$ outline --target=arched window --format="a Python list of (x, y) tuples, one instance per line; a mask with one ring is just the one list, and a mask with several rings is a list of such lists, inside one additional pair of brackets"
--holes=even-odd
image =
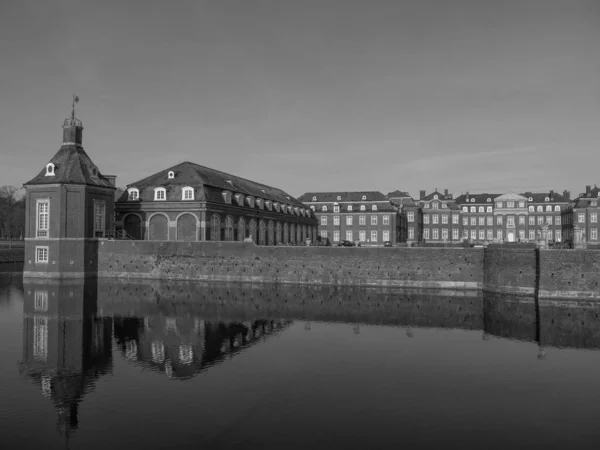
[(486, 211), (487, 212), (492, 212), (492, 208), (491, 206), (487, 206)]
[(352, 210), (352, 205), (348, 205), (347, 207), (347, 211), (352, 211), (353, 209)]
[(470, 212), (474, 213), (475, 211), (476, 213), (476, 207), (472, 206), (471, 208), (470, 206)]
[(238, 241), (243, 241), (246, 237), (246, 223), (244, 218), (240, 217), (238, 221)]
[(233, 217), (228, 215), (225, 220), (225, 233), (224, 240), (227, 241), (233, 241), (234, 239), (234, 222)]
[(341, 201), (342, 197), (341, 199), (341, 196), (337, 196), (337, 200), (340, 201)]
[(377, 209), (377, 205), (373, 205), (372, 207), (372, 211), (377, 211), (378, 207)]
[(532, 202), (534, 200), (532, 199), (534, 198), (530, 197), (529, 196), (528, 201)]
[(534, 206), (530, 205), (528, 208), (529, 212), (534, 212), (535, 210)]
[(552, 206), (551, 205), (547, 205), (546, 207), (546, 211), (549, 212), (553, 211), (552, 210)]
[(366, 195), (362, 195), (362, 199), (363, 201), (367, 200), (367, 196)]
[(317, 197), (315, 196), (313, 196), (312, 199), (312, 201), (317, 201)]
[(48, 163), (46, 167), (46, 171), (45, 176), (55, 176), (55, 165), (52, 163)]
[(313, 211), (315, 211), (315, 206), (311, 206), (310, 209)]
[(436, 193), (436, 196), (435, 194), (433, 198), (437, 200), (438, 199), (438, 195)]
[(213, 214), (211, 218), (211, 229), (210, 240), (213, 241), (219, 241), (221, 238), (220, 233), (221, 235), (220, 216), (217, 214)]
[(128, 191), (128, 200), (138, 200), (139, 198), (139, 190), (136, 188), (129, 188)]
[(560, 211), (561, 209), (559, 205), (556, 205), (554, 209), (556, 211)]
[(550, 200), (549, 197), (545, 197), (545, 200), (546, 202)]
[(168, 174), (168, 179), (174, 179), (175, 177), (175, 175), (173, 171), (169, 171)]
[(471, 202), (475, 202), (475, 198), (471, 198)]
[(468, 212), (468, 207), (464, 206), (462, 209), (463, 212)]
[(491, 202), (492, 201), (491, 198), (487, 198), (487, 202)]
[(182, 200), (194, 200), (194, 189), (191, 187), (184, 187), (182, 190)]
[(537, 212), (543, 212), (543, 207), (540, 205), (538, 205), (537, 208)]
[(366, 211), (366, 209), (365, 205), (361, 205), (360, 207), (360, 211)]
[(478, 208), (478, 212), (482, 213), (484, 212), (484, 208), (485, 207), (481, 206)]
[(154, 191), (155, 194), (154, 199), (155, 201), (166, 200), (166, 189), (161, 187), (162, 188), (156, 188)]

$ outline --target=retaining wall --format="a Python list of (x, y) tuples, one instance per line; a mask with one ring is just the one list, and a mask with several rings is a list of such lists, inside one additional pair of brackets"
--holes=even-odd
[(481, 289), (483, 280), (483, 249), (419, 248), (366, 248), (258, 246), (252, 243), (214, 242), (100, 241), (98, 255), (98, 277), (170, 279), (206, 281), (325, 285), (407, 287), (414, 288)]
[(588, 297), (600, 299), (600, 250), (539, 250), (539, 291), (538, 295), (542, 298), (584, 298)]

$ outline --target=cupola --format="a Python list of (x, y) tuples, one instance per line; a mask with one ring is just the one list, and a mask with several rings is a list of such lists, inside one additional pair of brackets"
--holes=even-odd
[(71, 115), (64, 120), (63, 127), (63, 145), (73, 145), (82, 146), (82, 134), (83, 126), (81, 121), (75, 117), (75, 110), (74, 112), (75, 105), (79, 100), (78, 96), (73, 96), (73, 99)]

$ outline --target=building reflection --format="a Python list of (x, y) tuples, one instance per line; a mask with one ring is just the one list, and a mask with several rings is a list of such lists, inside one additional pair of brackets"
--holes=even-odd
[(21, 375), (30, 379), (40, 388), (42, 395), (52, 401), (57, 412), (57, 429), (67, 437), (78, 427), (78, 408), (86, 393), (94, 389), (95, 384), (100, 376), (112, 374), (112, 318), (97, 316), (97, 285), (95, 280), (59, 281), (46, 280), (42, 283), (27, 279), (24, 284), (23, 341), (23, 357), (20, 366)]
[(190, 378), (216, 364), (285, 329), (292, 324), (292, 320), (255, 320), (240, 322), (226, 322), (189, 316), (164, 316), (157, 314), (144, 317), (114, 317), (114, 333), (117, 344), (126, 359), (148, 369), (166, 374), (169, 378), (183, 380)]

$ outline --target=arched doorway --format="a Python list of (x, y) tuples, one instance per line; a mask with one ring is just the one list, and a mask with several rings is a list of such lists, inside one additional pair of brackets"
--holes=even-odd
[(259, 220), (259, 245), (266, 245), (266, 225), (264, 219)]
[(268, 232), (268, 245), (275, 245), (275, 239), (274, 224), (273, 220), (270, 220), (268, 223), (268, 228), (267, 226)]
[(244, 218), (240, 216), (238, 223), (238, 241), (242, 241), (245, 239), (246, 235), (246, 223)]
[(515, 232), (513, 231), (508, 231), (507, 236), (507, 241), (510, 242), (515, 242)]
[(225, 220), (225, 236), (224, 240), (227, 241), (233, 241), (234, 239), (234, 221), (232, 216), (227, 216)]
[(213, 241), (217, 241), (221, 240), (221, 225), (220, 216), (217, 214), (213, 214), (211, 218), (211, 225), (210, 240)]
[(130, 214), (125, 217), (123, 224), (124, 230), (130, 238), (137, 240), (142, 240), (143, 238), (142, 222), (140, 217), (134, 214)]
[(168, 221), (167, 217), (161, 214), (156, 214), (151, 217), (149, 224), (149, 240), (168, 240)]
[(182, 214), (177, 221), (177, 241), (197, 241), (197, 222), (196, 217), (191, 214)]
[(250, 236), (255, 244), (257, 241), (257, 224), (255, 219), (251, 219), (249, 223), (249, 226)]

